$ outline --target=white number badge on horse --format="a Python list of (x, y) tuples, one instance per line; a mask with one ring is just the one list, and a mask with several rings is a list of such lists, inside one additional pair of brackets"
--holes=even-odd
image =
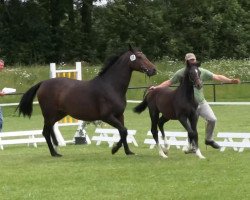
[(132, 61), (135, 61), (136, 59), (136, 57), (133, 53), (130, 57), (131, 62)]

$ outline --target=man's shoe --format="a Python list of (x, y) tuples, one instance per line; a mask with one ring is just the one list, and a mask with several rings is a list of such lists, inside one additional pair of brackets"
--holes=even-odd
[(205, 144), (210, 146), (214, 148), (215, 149), (219, 149), (222, 147), (213, 140), (205, 140)]

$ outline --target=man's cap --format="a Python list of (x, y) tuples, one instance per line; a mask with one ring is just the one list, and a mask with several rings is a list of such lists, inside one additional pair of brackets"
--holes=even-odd
[(196, 56), (192, 53), (187, 53), (185, 56), (185, 60), (188, 61), (188, 60), (195, 59), (196, 61)]

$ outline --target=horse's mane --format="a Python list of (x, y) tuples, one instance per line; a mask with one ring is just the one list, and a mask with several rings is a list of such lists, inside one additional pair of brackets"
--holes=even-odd
[[(187, 78), (189, 70), (188, 64), (187, 62), (182, 78), (181, 76), (180, 84), (182, 84), (183, 83), (185, 78)], [(200, 63), (200, 62), (197, 62), (196, 64), (199, 68), (201, 64)], [(192, 65), (191, 63), (190, 65)]]
[(187, 78), (189, 70), (188, 63), (186, 63), (186, 64), (183, 75), (180, 80), (180, 84), (181, 86), (184, 82), (184, 79)]
[(179, 82), (180, 80), (180, 84), (181, 86), (184, 82), (185, 77), (186, 78), (188, 74), (188, 70), (189, 70), (187, 66), (186, 66), (184, 70), (183, 75), (180, 79)]
[(120, 55), (122, 55), (127, 51), (123, 51), (119, 53), (118, 53), (115, 55), (109, 57), (105, 62), (104, 66), (103, 66), (98, 74), (98, 76), (100, 76), (104, 74), (110, 67), (114, 65), (117, 60), (122, 56)]

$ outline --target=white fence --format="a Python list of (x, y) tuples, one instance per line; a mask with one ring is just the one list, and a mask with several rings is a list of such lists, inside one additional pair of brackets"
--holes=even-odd
[[(210, 106), (211, 105), (232, 105), (239, 106), (250, 105), (250, 102), (208, 102)], [(0, 107), (12, 106), (16, 106), (20, 103), (2, 103), (1, 105), (0, 103)], [(127, 103), (140, 103), (143, 101), (139, 100), (127, 100)], [(38, 104), (38, 102), (36, 101), (34, 101), (33, 104)]]
[[(41, 129), (36, 131), (20, 131), (0, 133), (0, 147), (2, 150), (4, 145), (19, 144), (26, 144), (30, 145), (31, 144), (36, 147), (38, 142), (45, 142), (45, 141), (41, 134)], [(246, 148), (250, 148), (250, 133), (223, 133), (219, 132), (216, 138), (222, 140), (217, 142), (222, 146), (221, 151), (223, 151), (228, 147), (232, 148), (236, 151), (241, 152)], [(96, 141), (98, 145), (103, 141), (109, 142), (109, 146), (112, 146), (114, 142), (118, 141), (119, 135), (117, 130), (110, 132), (110, 137), (104, 129), (96, 129), (99, 130), (95, 133), (101, 134), (98, 137), (96, 136), (92, 138), (92, 141)], [(211, 105), (235, 105), (239, 106), (246, 105), (250, 105), (250, 102), (210, 102)], [(130, 131), (129, 136), (131, 141), (135, 146), (139, 146), (138, 145), (134, 137), (136, 133), (136, 130)], [(144, 142), (145, 144), (149, 144), (152, 148), (155, 143), (151, 138), (146, 138)], [(5, 104), (0, 104), (0, 106), (17, 106), (19, 103), (7, 103)], [(139, 103), (142, 101), (128, 100), (127, 103)], [(178, 143), (173, 143), (172, 141), (171, 145), (176, 146), (177, 148), (181, 145)], [(173, 141), (177, 141), (176, 135), (175, 138), (169, 138)], [(182, 142), (187, 143), (186, 137)], [(35, 137), (36, 135), (40, 135), (40, 138)], [(38, 102), (33, 102), (33, 104), (38, 104)], [(14, 138), (19, 136), (22, 138)]]

